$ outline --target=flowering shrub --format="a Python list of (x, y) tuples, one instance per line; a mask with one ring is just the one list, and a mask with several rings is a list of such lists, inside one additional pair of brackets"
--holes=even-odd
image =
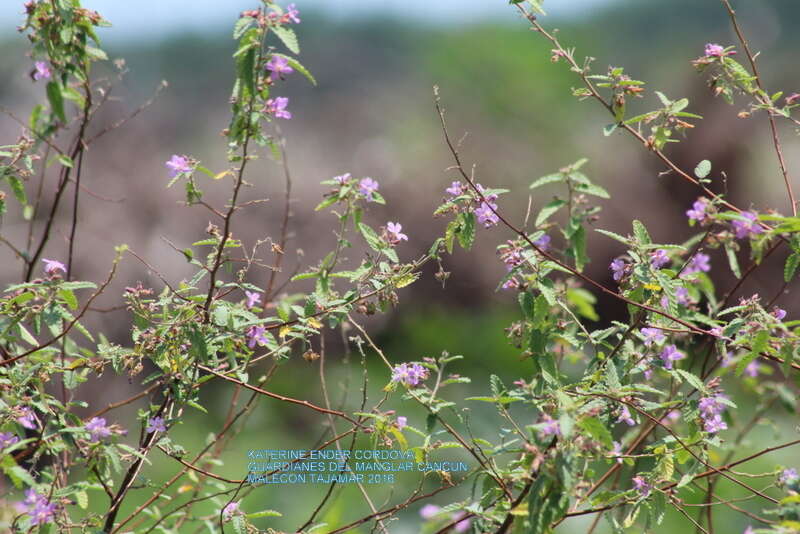
[[(700, 57), (692, 62), (718, 96), (746, 106), (739, 116), (766, 116), (789, 202), (789, 212), (735, 206), (727, 200), (707, 160), (689, 172), (676, 165), (666, 151), (703, 118), (688, 111), (690, 102), (654, 91), (658, 108), (630, 117), (629, 105), (649, 92), (617, 66), (600, 75), (540, 23), (541, 0), (511, 0), (530, 25), (552, 48), (552, 59), (575, 73), (577, 99), (597, 101), (613, 118), (603, 133), (629, 135), (678, 178), (697, 186), (699, 198), (686, 210), (687, 223), (700, 232), (683, 244), (656, 243), (643, 222), (634, 220), (627, 236), (598, 228), (600, 206), (611, 194), (589, 178), (585, 158), (530, 183), (531, 190), (558, 186), (563, 192), (518, 226), (503, 208), (503, 189), (480, 184), (450, 136), (437, 89), (436, 108), (456, 175), (432, 215), (446, 221), (444, 233), (416, 260), (402, 259), (403, 245), (416, 238), (403, 232), (403, 221), (384, 221), (379, 180), (345, 173), (321, 182), (325, 193), (316, 211), (330, 211), (337, 229), (331, 252), (293, 276), (280, 274), (289, 224), (289, 172), (283, 222), (277, 238), (245, 244), (234, 231), (238, 210), (266, 208), (240, 198), (251, 162), (262, 152), (285, 164), (284, 144), (274, 123), (293, 118), (282, 81), (298, 74), (316, 81), (297, 59), (300, 47), (292, 27), (302, 21), (294, 4), (283, 8), (269, 0), (241, 14), (234, 27), (236, 74), (226, 130), (229, 168), (214, 173), (193, 155), (173, 155), (165, 164), (165, 187), (183, 183), (186, 205), (206, 207), (215, 219), (203, 238), (178, 251), (194, 270), (189, 280), (163, 280), (163, 287), (128, 286), (121, 297), (130, 315), (130, 342), (118, 345), (83, 325), (97, 297), (107, 291), (121, 261), (139, 255), (120, 244), (105, 279), (98, 283), (76, 280), (73, 264), (80, 236), (77, 221), (84, 154), (95, 138), (86, 134), (109, 89), (91, 77), (94, 63), (108, 61), (94, 32), (105, 20), (75, 0), (27, 1), (25, 30), (32, 44), (31, 82), (45, 84), (46, 103), (35, 107), (19, 141), (1, 150), (0, 171), (14, 198), (0, 195), (0, 214), (18, 214), (40, 232), (24, 247), (2, 238), (23, 266), (22, 279), (0, 295), (0, 465), (8, 488), (0, 502), (0, 524), (10, 532), (254, 532), (271, 528), (271, 518), (299, 510), (307, 519), (292, 532), (342, 532), (368, 525), (387, 533), (392, 517), (412, 509), (426, 532), (551, 532), (563, 523), (570, 532), (579, 517), (593, 516), (590, 533), (604, 516), (612, 531), (657, 531), (668, 511), (699, 532), (713, 532), (716, 520), (742, 514), (748, 532), (800, 532), (800, 479), (796, 467), (777, 465), (767, 472), (752, 473), (751, 462), (800, 443), (795, 435), (745, 457), (736, 450), (765, 414), (781, 405), (795, 417), (798, 326), (777, 304), (800, 266), (800, 221), (779, 135), (780, 122), (798, 123), (792, 114), (800, 96), (767, 93), (729, 2), (721, 1), (740, 40), (736, 45), (699, 44)], [(324, 436), (308, 449), (410, 450), (419, 466), (444, 449), (461, 450), (473, 463), (466, 473), (424, 468), (417, 488), (381, 505), (363, 489), (358, 517), (330, 525), (319, 517), (337, 482), (318, 503), (299, 503), (300, 510), (249, 509), (245, 497), (257, 490), (244, 473), (227, 469), (220, 458), (246, 415), (263, 399), (300, 407), (328, 423)], [(437, 279), (447, 280), (444, 263), (457, 245), (468, 250), (478, 237), (498, 242), (497, 252), (507, 271), (497, 287), (519, 303), (519, 317), (506, 331), (530, 370), (509, 385), (495, 375), (474, 378), (489, 394), (459, 399), (450, 386), (471, 381), (458, 373), (460, 356), (447, 353), (403, 362), (384, 352), (362, 324), (363, 317), (396, 307), (403, 288), (417, 281), (425, 264), (438, 264)], [(339, 332), (361, 357), (365, 380), (359, 405), (335, 408), (325, 388), (325, 335)], [(235, 399), (223, 426), (194, 455), (174, 436), (188, 409), (207, 412), (199, 393), (212, 382), (230, 386)], [(274, 370), (263, 373), (258, 363), (302, 357), (321, 369), (323, 402), (285, 396), (269, 389)], [(135, 396), (102, 408), (79, 399), (77, 386), (106, 373), (124, 375), (142, 387)], [(773, 298), (735, 298), (738, 288), (773, 254), (785, 256), (784, 279)], [(589, 237), (619, 242), (620, 253), (609, 265), (611, 285), (586, 275)], [(56, 192), (49, 207), (28, 200), (29, 180), (48, 164), (48, 155), (55, 155)], [(71, 190), (73, 200), (67, 257), (47, 258), (47, 246)], [(485, 402), (497, 411), (495, 434), (476, 436), (463, 407)], [(594, 306), (599, 292), (626, 304), (629, 320), (596, 327), (603, 313)], [(736, 284), (718, 290), (711, 251), (722, 249)], [(424, 423), (382, 407), (389, 397), (426, 408)], [(144, 475), (159, 452), (180, 470), (166, 481)], [(144, 399), (135, 427), (115, 423), (114, 410)], [(226, 188), (230, 199), (220, 207), (206, 202), (202, 188)], [(383, 374), (368, 373), (367, 357), (380, 359)], [(368, 380), (385, 385), (376, 399), (368, 394)], [(720, 497), (720, 487), (739, 491), (736, 500)], [(751, 405), (744, 411), (732, 399), (734, 390)], [(237, 403), (240, 393), (251, 394), (244, 406)], [(348, 248), (358, 261), (344, 262)]]

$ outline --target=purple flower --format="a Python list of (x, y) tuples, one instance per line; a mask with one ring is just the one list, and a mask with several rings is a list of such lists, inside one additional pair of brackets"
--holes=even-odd
[(22, 502), (17, 503), (16, 507), (22, 513), (29, 515), (31, 519), (30, 522), (32, 526), (40, 525), (52, 521), (54, 517), (56, 509), (56, 504), (49, 502), (45, 496), (38, 493), (30, 487), (25, 493), (26, 497)]
[(761, 234), (764, 230), (756, 223), (757, 219), (757, 214), (751, 211), (741, 212), (740, 216), (745, 220), (736, 219), (732, 221), (731, 224), (735, 232), (736, 238), (739, 239), (747, 238), (756, 235)]
[(797, 480), (800, 476), (795, 468), (787, 468), (782, 471), (779, 477), (779, 482), (784, 485), (788, 484)]
[(650, 262), (653, 267), (657, 269), (660, 269), (669, 263), (670, 261), (666, 250), (662, 249), (658, 249), (654, 252), (650, 254)]
[(345, 174), (337, 176), (334, 177), (333, 180), (340, 185), (343, 185), (348, 182), (351, 178), (351, 174), (349, 173), (345, 173)]
[(710, 416), (722, 413), (725, 409), (725, 404), (721, 401), (725, 398), (719, 394), (712, 397), (704, 397), (699, 400), (698, 404), (698, 408), (702, 416)]
[(660, 356), (663, 362), (666, 369), (673, 369), (673, 362), (680, 360), (685, 358), (685, 355), (678, 350), (674, 343), (673, 345), (669, 345), (664, 348)]
[(445, 191), (454, 198), (464, 194), (465, 192), (464, 186), (462, 185), (460, 181), (453, 181), (449, 187)]
[(248, 348), (253, 349), (257, 344), (262, 345), (267, 344), (269, 340), (266, 336), (266, 328), (262, 326), (257, 325), (253, 325), (247, 330), (248, 342)]
[(294, 72), (287, 59), (283, 56), (277, 55), (273, 55), (267, 63), (266, 62), (265, 68), (271, 72), (270, 78), (274, 80), (273, 76), (276, 76), (281, 79), (284, 79), (283, 74), (287, 75)]
[(714, 434), (727, 429), (727, 425), (720, 415), (714, 415), (704, 419), (704, 430), (710, 434)]
[(625, 273), (627, 266), (623, 259), (616, 259), (611, 262), (610, 266), (609, 266), (613, 274), (613, 279), (618, 282), (621, 280)]
[[(466, 532), (469, 528), (471, 523), (471, 519), (467, 518), (457, 522), (454, 527), (454, 531), (459, 533)], [(467, 514), (464, 512), (458, 512), (452, 515), (452, 519), (456, 521)]]
[(34, 430), (38, 428), (38, 421), (35, 414), (29, 407), (26, 406), (21, 408), (22, 415), (15, 420), (24, 427), (28, 429)]
[(440, 513), (441, 508), (434, 504), (427, 504), (421, 508), (419, 512), (420, 516), (425, 519), (430, 519)]
[(652, 490), (653, 486), (647, 482), (645, 478), (641, 476), (635, 476), (632, 480), (634, 487), (639, 493), (642, 498), (644, 498), (648, 496)]
[(543, 420), (542, 427), (539, 431), (539, 435), (540, 439), (544, 439), (548, 436), (561, 436), (561, 431), (559, 422), (551, 417), (550, 415), (544, 414), (542, 418)]
[(428, 377), (428, 370), (424, 367), (417, 363), (403, 363), (393, 367), (391, 381), (403, 383), (410, 386), (415, 386)]
[(612, 454), (614, 458), (615, 456), (617, 464), (623, 464), (623, 459), (622, 457), (623, 453), (621, 443), (617, 441), (613, 441), (613, 445)]
[(172, 179), (181, 173), (189, 173), (193, 171), (188, 159), (185, 156), (173, 155), (170, 160), (165, 163), (165, 165), (169, 170), (169, 175)]
[(494, 211), (497, 207), (493, 203), (481, 202), (480, 206), (474, 210), (474, 214), (476, 215), (478, 222), (484, 226), (484, 228), (489, 228), (498, 224), (499, 222), (499, 218)]
[(665, 336), (660, 328), (651, 328), (642, 328), (641, 332), (645, 337), (644, 342), (645, 346), (650, 346), (654, 343), (660, 345), (665, 340)]
[(629, 426), (635, 426), (636, 423), (631, 414), (627, 406), (623, 406), (620, 411), (619, 417), (617, 418), (616, 422), (625, 422)]
[(224, 507), (222, 511), (223, 519), (225, 521), (230, 521), (234, 515), (239, 515), (242, 513), (239, 509), (239, 502), (231, 502)]
[(733, 365), (734, 363), (734, 359), (732, 355), (732, 352), (729, 351), (721, 357), (721, 365), (723, 368), (727, 368)]
[(699, 272), (709, 272), (711, 268), (709, 262), (710, 258), (707, 254), (701, 253), (696, 253), (692, 258), (687, 266), (684, 270), (684, 274), (693, 274)]
[(252, 292), (245, 289), (245, 294), (247, 298), (246, 306), (248, 309), (253, 307), (260, 302), (261, 297), (259, 292)]
[(785, 101), (786, 105), (791, 105), (795, 103), (796, 103), (796, 101), (800, 100), (800, 93), (795, 92), (785, 98)]
[(359, 191), (368, 201), (372, 201), (374, 197), (373, 194), (378, 191), (379, 187), (379, 183), (375, 180), (369, 177), (365, 177), (359, 181), (359, 186), (358, 184)]
[(288, 20), (296, 24), (300, 23), (301, 19), (299, 17), (299, 11), (296, 9), (296, 5), (293, 3), (288, 5), (287, 10), (286, 16)]
[(272, 114), (277, 118), (287, 119), (287, 120), (292, 118), (292, 113), (286, 109), (289, 101), (288, 97), (277, 97), (273, 99), (271, 98), (267, 100), (265, 111)]
[(147, 433), (162, 432), (166, 432), (166, 428), (164, 419), (159, 416), (148, 419), (148, 425), (146, 428)]
[(407, 417), (403, 416), (398, 416), (396, 420), (396, 425), (399, 430), (401, 430), (407, 426)]
[(786, 310), (776, 307), (774, 307), (772, 313), (772, 314), (777, 320), (781, 321), (785, 318), (787, 314)]
[(502, 289), (506, 290), (519, 287), (519, 281), (514, 277), (512, 277), (504, 282), (501, 287)]
[(660, 421), (664, 424), (668, 424), (676, 422), (680, 417), (680, 410), (675, 409), (668, 412)]
[(111, 429), (106, 426), (106, 420), (103, 418), (94, 417), (84, 426), (85, 430), (89, 432), (91, 436), (90, 441), (96, 442), (103, 438), (108, 437), (112, 433)]
[(748, 525), (742, 534), (755, 534), (755, 532), (752, 526)]
[(718, 44), (707, 43), (705, 46), (704, 55), (707, 57), (722, 57), (724, 54), (724, 47)]
[(48, 81), (51, 77), (51, 72), (49, 67), (46, 62), (42, 61), (36, 61), (34, 65), (33, 78), (36, 81), (44, 79)]
[(686, 211), (686, 214), (690, 220), (698, 221), (699, 223), (703, 223), (708, 217), (706, 210), (709, 205), (709, 201), (705, 197), (701, 197), (693, 203), (692, 208)]
[(4, 432), (0, 434), (0, 450), (5, 448), (10, 447), (19, 442), (19, 438), (11, 432)]
[(689, 294), (688, 289), (684, 287), (680, 287), (676, 289), (675, 294), (678, 304), (685, 306), (691, 305), (691, 300)]
[(541, 250), (546, 252), (549, 248), (551, 243), (551, 238), (548, 234), (544, 234), (537, 239), (533, 241), (533, 244), (540, 248)]
[(759, 372), (759, 364), (757, 360), (752, 360), (745, 368), (744, 373), (748, 376), (754, 378), (758, 376)]
[(56, 260), (42, 259), (45, 264), (44, 271), (47, 274), (51, 275), (58, 271), (66, 272), (66, 268), (64, 264)]
[(401, 232), (402, 226), (400, 223), (388, 222), (386, 228), (388, 240), (390, 244), (394, 245), (404, 240), (407, 241), (408, 239), (407, 235)]

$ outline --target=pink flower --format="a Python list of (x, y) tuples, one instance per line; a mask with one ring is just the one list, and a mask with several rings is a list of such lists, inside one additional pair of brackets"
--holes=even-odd
[(722, 57), (724, 54), (724, 47), (718, 44), (707, 43), (705, 47), (704, 55), (707, 57)]
[(285, 17), (291, 22), (297, 24), (301, 22), (301, 20), (299, 17), (299, 12), (296, 8), (296, 5), (293, 3), (288, 5), (287, 10)]
[(290, 74), (294, 72), (292, 68), (289, 64), (288, 59), (283, 56), (277, 55), (273, 55), (267, 63), (266, 62), (265, 68), (271, 72), (270, 78), (274, 80), (273, 76), (276, 76), (281, 79), (284, 79), (284, 75)]
[[(454, 531), (458, 533), (466, 532), (469, 528), (471, 523), (471, 519), (467, 518), (457, 522), (454, 527)], [(466, 515), (466, 512), (457, 512), (452, 516), (453, 520), (457, 520)]]
[(398, 416), (396, 420), (396, 425), (399, 430), (401, 430), (407, 426), (407, 417), (403, 416)]
[(359, 191), (368, 201), (372, 201), (374, 198), (374, 193), (378, 191), (379, 187), (379, 183), (375, 180), (369, 177), (365, 177), (359, 181), (359, 186), (358, 184)]
[(785, 318), (787, 314), (786, 310), (776, 307), (774, 307), (772, 313), (772, 314), (777, 320), (781, 321)]
[(387, 235), (389, 243), (393, 245), (397, 244), (401, 241), (407, 241), (408, 239), (407, 235), (401, 232), (402, 228), (401, 224), (392, 222), (388, 222), (386, 227)]
[(165, 165), (169, 171), (169, 175), (172, 179), (181, 173), (189, 173), (193, 171), (188, 159), (185, 156), (173, 155), (170, 160), (165, 163)]
[(641, 476), (637, 476), (632, 479), (634, 487), (640, 494), (641, 497), (647, 497), (653, 489), (653, 486), (647, 482), (645, 478)]
[(340, 185), (343, 185), (348, 182), (351, 178), (351, 174), (349, 173), (345, 173), (345, 174), (337, 176), (334, 177), (333, 180)]
[(421, 508), (419, 513), (422, 518), (426, 519), (430, 519), (440, 513), (441, 508), (434, 504), (427, 504)]
[(289, 101), (288, 97), (277, 97), (273, 99), (271, 98), (267, 100), (265, 111), (272, 114), (277, 118), (287, 119), (287, 120), (292, 118), (292, 113), (286, 109)]
[(48, 81), (51, 77), (51, 71), (47, 63), (43, 61), (36, 61), (34, 65), (34, 70), (32, 76), (35, 81), (41, 80), (43, 79)]
[(242, 513), (239, 509), (239, 502), (231, 502), (224, 507), (222, 511), (223, 519), (225, 521), (230, 521), (234, 515), (239, 515)]
[(616, 421), (617, 422), (625, 422), (629, 426), (635, 426), (636, 423), (631, 414), (627, 406), (623, 406), (620, 411), (620, 413)]
[(539, 431), (539, 435), (540, 439), (544, 439), (548, 436), (561, 436), (561, 431), (559, 422), (547, 414), (544, 414), (542, 418), (543, 420), (543, 426)]
[(58, 271), (66, 272), (66, 268), (64, 264), (56, 260), (42, 259), (45, 264), (44, 270), (46, 274), (52, 275)]
[(246, 306), (248, 309), (260, 303), (261, 296), (259, 292), (252, 292), (245, 289), (245, 294), (247, 298)]
[(745, 368), (744, 373), (748, 376), (754, 378), (758, 376), (759, 372), (759, 364), (757, 360), (752, 360)]

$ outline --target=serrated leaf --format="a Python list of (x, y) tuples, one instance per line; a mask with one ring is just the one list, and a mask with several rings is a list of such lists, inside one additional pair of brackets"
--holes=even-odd
[(293, 30), (284, 26), (276, 26), (271, 29), (275, 34), (292, 53), (299, 54), (300, 50), (297, 36)]
[(785, 282), (790, 282), (793, 278), (798, 266), (800, 263), (800, 254), (795, 252), (790, 255), (786, 260), (784, 267), (784, 278)]
[(66, 119), (64, 107), (63, 97), (60, 86), (57, 82), (52, 81), (47, 84), (46, 89), (47, 96), (53, 112), (61, 122), (66, 123)]
[(545, 222), (548, 218), (558, 211), (560, 208), (566, 204), (565, 200), (558, 199), (554, 199), (544, 206), (540, 211), (536, 218), (535, 225), (538, 226)]
[(643, 223), (637, 220), (633, 220), (633, 227), (634, 235), (638, 243), (643, 244), (651, 244), (651, 239), (647, 230)]

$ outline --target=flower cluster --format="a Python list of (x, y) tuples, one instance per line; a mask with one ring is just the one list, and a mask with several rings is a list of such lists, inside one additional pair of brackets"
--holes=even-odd
[(428, 369), (415, 362), (413, 363), (403, 363), (395, 366), (392, 370), (391, 382), (402, 383), (411, 386), (417, 386), (421, 382), (428, 378)]
[(31, 526), (41, 525), (51, 522), (55, 515), (57, 509), (57, 505), (49, 501), (47, 497), (39, 493), (30, 487), (25, 493), (25, 499), (16, 506), (19, 513), (29, 515)]
[(715, 395), (701, 398), (698, 403), (698, 407), (703, 425), (705, 431), (711, 434), (714, 434), (727, 429), (727, 423), (723, 420), (722, 415), (726, 407), (724, 402), (725, 398), (721, 393)]
[[(496, 225), (501, 221), (496, 213), (498, 206), (496, 202), (498, 198), (498, 194), (489, 192), (480, 184), (474, 184), (480, 194), (474, 194), (470, 202), (470, 206), (469, 210), (476, 216), (478, 223), (484, 226), (484, 228), (490, 228)], [(449, 187), (445, 189), (449, 196), (449, 200), (453, 201), (460, 197), (470, 193), (470, 188), (459, 181), (453, 181)]]

